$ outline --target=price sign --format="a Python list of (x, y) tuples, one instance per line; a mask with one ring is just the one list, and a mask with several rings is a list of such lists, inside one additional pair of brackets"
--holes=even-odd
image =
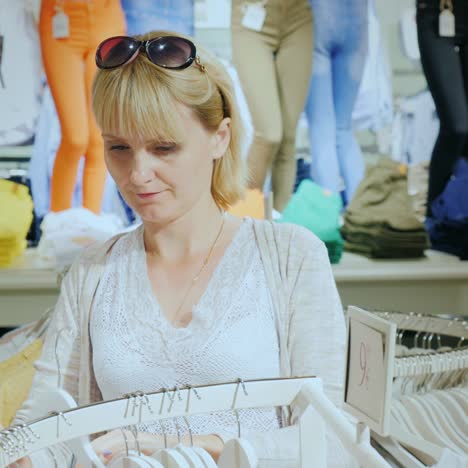
[(348, 348), (346, 382), (345, 406), (348, 411), (379, 434), (384, 435), (388, 434), (391, 400), (391, 388), (393, 377), (394, 350), (396, 331), (396, 325), (361, 309), (350, 307), (348, 311)]

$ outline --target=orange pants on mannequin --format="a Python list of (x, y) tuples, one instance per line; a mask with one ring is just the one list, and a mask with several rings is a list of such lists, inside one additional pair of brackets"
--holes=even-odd
[[(96, 213), (100, 212), (106, 176), (102, 138), (91, 109), (91, 86), (96, 71), (95, 58), (95, 51), (100, 42), (109, 36), (125, 34), (125, 16), (118, 0), (42, 0), (39, 27), (43, 62), (48, 82), (55, 104), (61, 128), (62, 139), (56, 156), (51, 183), (51, 211), (59, 211), (71, 208), (72, 197), (76, 183), (80, 158), (84, 155), (85, 159), (83, 178), (83, 206)], [(69, 30), (67, 37), (56, 38), (53, 29), (53, 19), (60, 8), (68, 18)]]

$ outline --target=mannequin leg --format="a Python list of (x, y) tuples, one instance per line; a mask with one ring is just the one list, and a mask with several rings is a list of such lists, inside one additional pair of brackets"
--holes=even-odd
[(307, 0), (291, 4), (286, 12), (287, 24), (282, 26), (285, 31), (276, 58), (276, 66), (283, 122), (283, 137), (277, 155), (273, 162), (272, 177), (275, 210), (282, 211), (287, 204), (293, 192), (296, 170), (295, 147), (297, 123), (305, 104), (312, 70), (313, 42), (313, 24), (312, 13)]
[(466, 89), (466, 79), (461, 58), (462, 50), (456, 51), (453, 39), (439, 37), (436, 28), (437, 13), (418, 10), (417, 20), (419, 44), (423, 69), (430, 90), (433, 97), (440, 121), (440, 131), (431, 158), (429, 173), (428, 202), (428, 215), (431, 216), (430, 205), (434, 199), (442, 193), (452, 173), (455, 162), (461, 156), (468, 137), (468, 101)]
[(43, 62), (49, 86), (53, 97), (60, 123), (62, 138), (56, 157), (51, 180), (51, 200), (50, 207), (51, 211), (59, 211), (71, 208), (72, 197), (76, 182), (79, 162), (87, 147), (88, 135), (85, 83), (83, 71), (83, 64), (80, 47), (70, 39), (57, 40), (52, 37), (52, 31), (51, 18), (44, 18), (48, 12), (44, 12), (45, 8), (49, 7), (53, 8), (53, 2), (48, 1), (43, 7), (43, 13), (41, 17), (40, 33)]
[(100, 213), (107, 172), (104, 160), (104, 147), (101, 133), (98, 127), (91, 109), (91, 98), (92, 82), (95, 75), (96, 69), (94, 53), (90, 51), (85, 60), (85, 79), (86, 99), (89, 105), (87, 107), (87, 115), (89, 132), (83, 176), (83, 206), (88, 209), (96, 213)]
[(262, 31), (258, 32), (247, 29), (241, 25), (242, 16), (241, 7), (244, 2), (240, 0), (233, 0), (232, 5), (232, 15), (231, 19), (232, 31), (232, 57), (249, 107), (254, 129), (254, 139), (249, 151), (248, 159), (249, 179), (249, 184), (251, 188), (263, 189), (267, 176), (282, 139), (282, 121), (274, 59), (275, 41), (276, 31), (268, 23), (269, 17)]
[(322, 187), (337, 194), (341, 189), (341, 179), (336, 150), (336, 134), (335, 111), (333, 97), (331, 62), (330, 51), (327, 46), (324, 35), (320, 32), (320, 25), (315, 28), (315, 44), (313, 58), (313, 70), (305, 109), (308, 122), (311, 158), (311, 177), (313, 181)]
[(350, 7), (349, 15), (345, 20), (346, 24), (345, 35), (346, 39), (334, 54), (332, 62), (333, 89), (337, 131), (336, 140), (337, 154), (340, 171), (345, 183), (345, 198), (347, 203), (351, 200), (364, 175), (365, 167), (362, 152), (353, 132), (352, 123), (352, 114), (363, 74), (368, 48), (367, 3), (359, 1)]

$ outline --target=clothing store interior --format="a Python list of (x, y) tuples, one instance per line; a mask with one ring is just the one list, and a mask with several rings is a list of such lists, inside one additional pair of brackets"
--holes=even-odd
[(0, 0), (0, 467), (92, 467), (359, 468), (468, 468), (468, 0)]

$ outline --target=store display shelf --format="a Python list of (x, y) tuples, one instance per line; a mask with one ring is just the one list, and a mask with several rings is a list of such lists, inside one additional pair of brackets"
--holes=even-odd
[[(345, 253), (340, 264), (333, 266), (333, 271), (341, 298), (344, 306), (353, 305), (369, 309), (394, 310), (427, 314), (468, 314), (468, 262), (462, 262), (455, 257), (435, 252), (429, 251), (424, 259), (404, 260), (373, 260), (355, 254)], [(30, 249), (9, 268), (0, 269), (0, 327), (13, 326), (31, 321), (40, 316), (43, 311), (55, 303), (58, 295), (57, 276), (52, 263), (38, 257), (36, 249)]]
[(426, 252), (426, 257), (417, 259), (371, 259), (355, 254), (349, 253), (345, 253), (341, 263), (333, 266), (335, 279), (341, 283), (363, 281), (371, 281), (378, 282), (383, 280), (388, 281), (395, 281), (410, 280), (412, 281), (442, 279), (446, 280), (455, 279), (464, 279), (468, 280), (468, 261), (461, 261), (456, 257), (439, 252), (430, 250)]

